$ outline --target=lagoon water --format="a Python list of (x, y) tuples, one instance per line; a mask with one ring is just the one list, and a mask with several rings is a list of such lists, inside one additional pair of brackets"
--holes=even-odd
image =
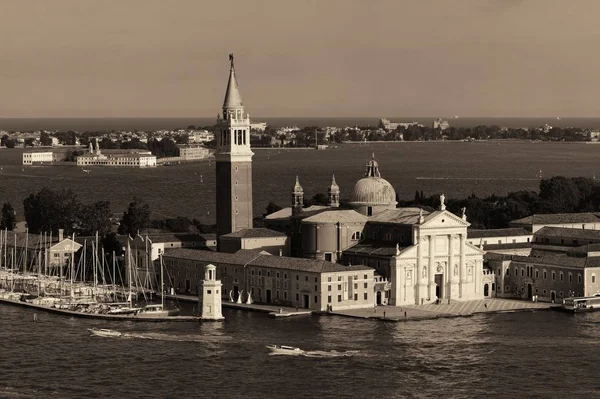
[[(412, 199), (416, 190), (423, 190), (426, 195), (445, 194), (447, 198), (464, 198), (474, 193), (479, 196), (494, 194), (503, 195), (513, 190), (538, 190), (540, 177), (550, 177), (555, 175), (592, 177), (599, 173), (600, 144), (566, 143), (533, 143), (521, 141), (506, 142), (400, 142), (339, 145), (339, 149), (330, 149), (322, 151), (304, 150), (255, 149), (253, 161), (253, 191), (255, 216), (262, 215), (270, 200), (282, 206), (289, 205), (296, 174), (300, 179), (306, 197), (310, 198), (317, 193), (326, 193), (334, 172), (340, 188), (342, 199), (349, 198), (354, 185), (364, 174), (366, 165), (373, 152), (379, 164), (382, 176), (392, 184), (402, 199)], [(22, 150), (0, 150), (0, 201), (10, 201), (21, 216), (23, 198), (45, 186), (55, 189), (73, 188), (83, 202), (109, 200), (115, 213), (122, 213), (135, 195), (148, 202), (156, 218), (183, 216), (199, 219), (204, 223), (215, 223), (215, 163), (201, 162), (149, 169), (133, 169), (92, 167), (89, 174), (76, 167), (63, 166), (24, 167), (20, 166)]]
[[(600, 314), (570, 315), (548, 311), (479, 315), (473, 317), (396, 323), (344, 318), (336, 316), (309, 316), (278, 320), (261, 313), (225, 310), (225, 322), (172, 324), (92, 321), (38, 313), (38, 321), (34, 323), (32, 310), (0, 305), (0, 398), (98, 398), (111, 397), (202, 398), (406, 398), (548, 397), (590, 398), (600, 396), (600, 385), (596, 372), (600, 359)], [(312, 356), (272, 356), (264, 346), (268, 344), (291, 345), (311, 351)], [(90, 337), (86, 330), (92, 327), (111, 328), (127, 333), (125, 338)]]

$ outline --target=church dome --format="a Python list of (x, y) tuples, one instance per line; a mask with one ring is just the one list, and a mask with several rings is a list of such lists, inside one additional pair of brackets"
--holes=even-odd
[(379, 171), (378, 164), (375, 160), (373, 155), (371, 160), (367, 165), (365, 176), (356, 183), (352, 192), (350, 204), (356, 208), (370, 207), (385, 208), (395, 208), (397, 203), (396, 198), (396, 193), (392, 185), (386, 180), (381, 177)]
[(379, 206), (391, 206), (395, 207), (396, 203), (396, 193), (392, 185), (386, 180), (380, 177), (364, 177), (358, 181), (355, 185), (351, 195), (351, 204), (354, 205)]

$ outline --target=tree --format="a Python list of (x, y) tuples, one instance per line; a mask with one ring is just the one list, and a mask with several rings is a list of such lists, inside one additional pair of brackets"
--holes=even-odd
[(103, 236), (109, 233), (111, 229), (111, 209), (109, 201), (99, 201), (89, 205), (82, 205), (80, 213), (80, 224), (77, 229), (79, 234), (84, 235), (94, 235), (97, 233), (102, 236)]
[(541, 211), (547, 213), (565, 213), (577, 211), (580, 201), (580, 195), (579, 188), (573, 180), (562, 176), (555, 176), (550, 179), (543, 179), (540, 183), (540, 201)]
[(266, 208), (266, 212), (264, 216), (266, 216), (278, 211), (282, 209), (281, 207), (273, 202), (269, 202)]
[(47, 132), (43, 131), (40, 135), (40, 142), (42, 146), (52, 146), (52, 139)]
[(16, 224), (16, 215), (14, 209), (10, 203), (6, 201), (2, 208), (2, 216), (0, 222), (0, 229), (3, 230), (7, 229), (13, 231)]
[(45, 231), (49, 231), (57, 233), (59, 229), (63, 229), (67, 235), (77, 232), (82, 224), (80, 220), (80, 212), (82, 206), (77, 197), (76, 193), (71, 190), (54, 191), (48, 188), (44, 188), (36, 194), (32, 194), (23, 200), (24, 210), (24, 215), (30, 232), (35, 234)]
[(135, 196), (124, 213), (118, 229), (119, 234), (128, 234), (132, 236), (138, 233), (138, 231), (146, 227), (150, 224), (150, 216), (151, 212), (148, 204)]

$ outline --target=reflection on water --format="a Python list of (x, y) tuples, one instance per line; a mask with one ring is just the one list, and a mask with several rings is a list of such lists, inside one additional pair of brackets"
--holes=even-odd
[[(598, 388), (594, 372), (600, 360), (597, 337), (600, 332), (600, 314), (573, 316), (550, 312), (533, 312), (474, 316), (470, 318), (442, 319), (417, 322), (393, 323), (325, 316), (277, 320), (262, 314), (225, 309), (222, 323), (122, 323), (66, 318), (50, 314), (39, 314), (35, 324), (29, 310), (0, 306), (0, 339), (3, 343), (0, 397), (197, 397), (200, 391), (205, 398), (292, 397), (490, 397), (556, 396), (567, 391), (569, 397), (591, 397)], [(270, 356), (265, 346), (270, 344), (295, 346), (307, 351), (305, 356)], [(124, 333), (124, 338), (89, 337), (86, 328), (113, 328)]]

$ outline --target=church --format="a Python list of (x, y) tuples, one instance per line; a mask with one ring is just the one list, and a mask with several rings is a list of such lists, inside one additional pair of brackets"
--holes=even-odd
[[(396, 192), (393, 186), (381, 176), (380, 167), (374, 156), (367, 162), (364, 176), (357, 181), (351, 193), (349, 207), (340, 207), (341, 190), (333, 175), (328, 190), (328, 205), (303, 208), (303, 189), (298, 176), (292, 189), (290, 206), (267, 216), (264, 221), (266, 228), (253, 228), (252, 201), (252, 152), (250, 146), (250, 117), (244, 110), (231, 54), (230, 71), (222, 113), (217, 119), (216, 184), (217, 230), (217, 253), (184, 249), (170, 251), (164, 254), (165, 264), (185, 279), (185, 292), (194, 292), (189, 278), (210, 261), (217, 265), (217, 275), (223, 281), (224, 295), (229, 291), (229, 299), (288, 305), (319, 310), (367, 307), (379, 304), (396, 306), (425, 304), (440, 301), (463, 301), (483, 298), (483, 251), (467, 242), (467, 222), (465, 212), (460, 217), (446, 210), (443, 195), (439, 210), (430, 213), (418, 208), (397, 208)], [(173, 280), (176, 290), (182, 286)], [(249, 298), (243, 299), (243, 290)]]

